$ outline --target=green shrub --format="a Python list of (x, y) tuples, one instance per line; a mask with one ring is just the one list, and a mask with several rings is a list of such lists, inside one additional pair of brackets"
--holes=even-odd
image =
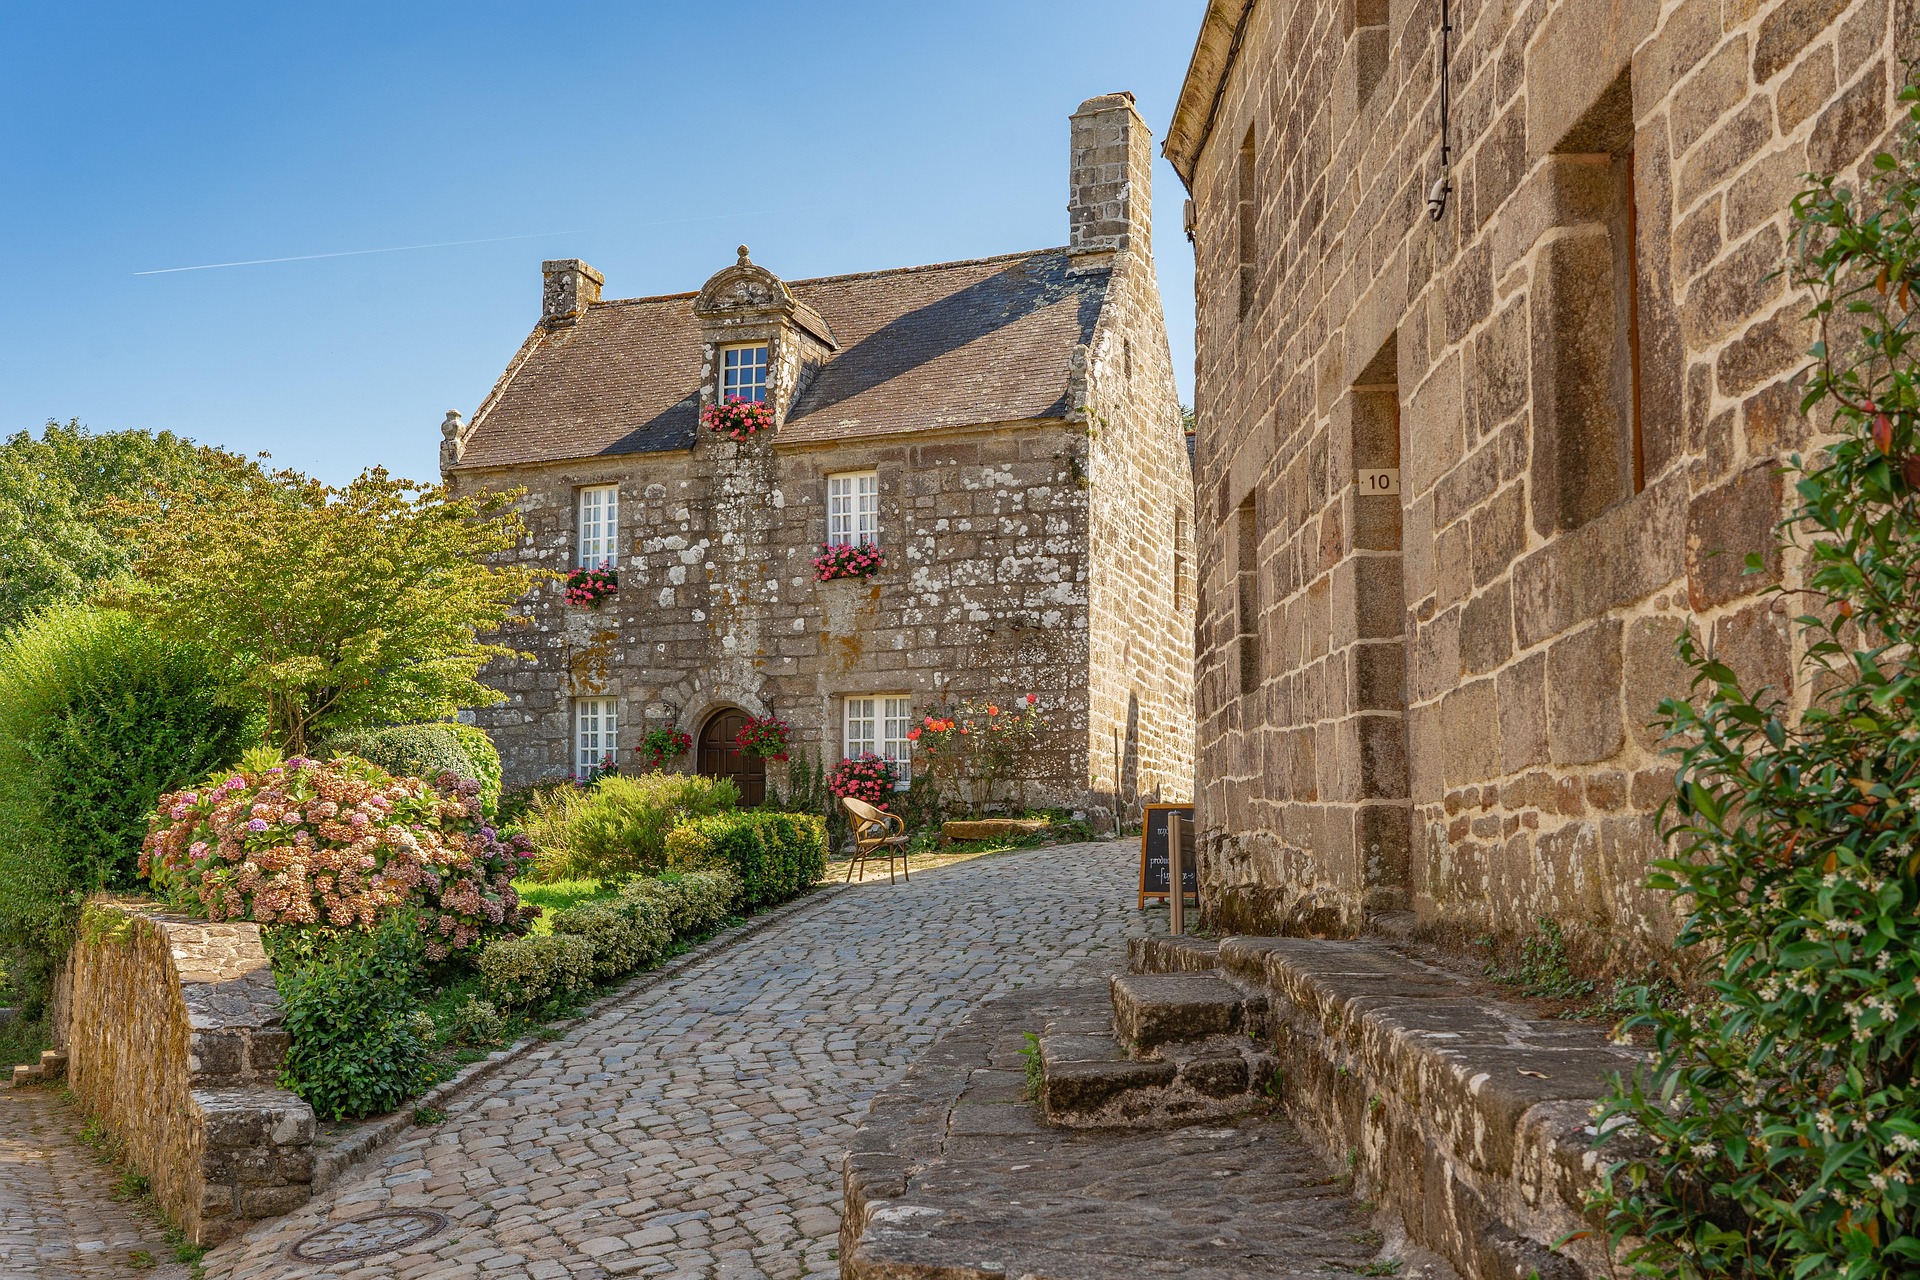
[(639, 900), (656, 904), (675, 940), (697, 936), (710, 931), (733, 913), (740, 898), (740, 882), (732, 872), (723, 868), (713, 868), (655, 878), (647, 877), (636, 878), (621, 888), (621, 897), (626, 900)]
[(732, 781), (675, 773), (651, 773), (636, 777), (605, 776), (588, 790), (555, 790), (535, 799), (526, 827), (540, 853), (533, 874), (542, 880), (583, 878), (616, 879), (659, 872), (664, 866), (666, 835), (683, 819), (733, 810), (739, 797)]
[(483, 1046), (498, 1044), (504, 1037), (508, 1020), (493, 1003), (475, 995), (469, 995), (454, 1011), (451, 1028), (453, 1038), (468, 1045)]
[(329, 739), (328, 755), (356, 755), (398, 776), (409, 776), (432, 782), (443, 772), (480, 782), (483, 811), (493, 814), (499, 801), (501, 772), (498, 754), (487, 734), (472, 726), (448, 722), (434, 722), (363, 729), (341, 734)]
[(496, 941), (482, 950), (478, 967), (487, 996), (502, 1007), (536, 1009), (555, 998), (575, 994), (591, 985), (594, 974), (594, 943), (583, 936), (564, 934), (551, 934)]
[(132, 886), (148, 816), (161, 793), (234, 761), (248, 742), (258, 738), (263, 721), (256, 708), (227, 700), (206, 658), (188, 646), (165, 640), (125, 613), (67, 605), (33, 616), (0, 641), (0, 939), (28, 953), (17, 960), (16, 982), (36, 991), (50, 957), (60, 951), (78, 903), (89, 891)]
[(281, 1081), (325, 1118), (339, 1120), (392, 1111), (434, 1079), (428, 1057), (432, 1030), (417, 1024), (423, 1013), (413, 1001), (423, 957), (417, 921), (408, 914), (391, 917), (371, 934), (348, 933), (337, 936), (319, 959), (275, 973), (292, 1042)]
[[(1920, 85), (1904, 91), (1910, 111), (1895, 153), (1878, 156), (1857, 192), (1820, 180), (1793, 202), (1799, 233), (1792, 281), (1810, 292), (1821, 331), (1802, 407), (1831, 414), (1832, 441), (1820, 456), (1790, 465), (1798, 500), (1780, 539), (1804, 566), (1802, 583), (1768, 588), (1802, 608), (1799, 680), (1809, 702), (1797, 715), (1779, 691), (1753, 690), (1686, 636), (1680, 650), (1694, 671), (1692, 698), (1662, 704), (1679, 768), (1662, 829), (1676, 856), (1656, 862), (1652, 886), (1674, 893), (1686, 916), (1676, 939), (1706, 970), (1706, 989), (1683, 1008), (1662, 1008), (1646, 996), (1626, 1027), (1652, 1029), (1655, 1058), (1644, 1071), (1617, 1082), (1597, 1126), (1603, 1134), (1639, 1137), (1611, 1165), (1601, 1199), (1611, 1240), (1638, 1275), (1871, 1280), (1920, 1272), (1920, 836), (1914, 784), (1920, 768), (1920, 374), (1913, 302), (1920, 245)], [(1748, 566), (1763, 571), (1769, 562), (1756, 547)]]
[(695, 818), (675, 826), (666, 842), (667, 861), (676, 869), (693, 870), (718, 866), (730, 870), (739, 881), (742, 906), (758, 909), (788, 900), (806, 891), (824, 874), (826, 853), (825, 821), (815, 815), (757, 810)]
[(663, 913), (642, 902), (625, 899), (601, 899), (582, 903), (556, 914), (552, 926), (553, 935), (571, 935), (585, 938), (593, 944), (593, 973), (597, 980), (608, 981), (653, 963), (673, 940)]

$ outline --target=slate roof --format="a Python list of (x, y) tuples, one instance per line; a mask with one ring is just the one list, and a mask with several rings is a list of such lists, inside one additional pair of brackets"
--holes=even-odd
[[(819, 313), (832, 330), (839, 349), (804, 389), (779, 433), (789, 443), (903, 433), (922, 428), (1065, 417), (1068, 364), (1073, 345), (1090, 342), (1110, 277), (1104, 269), (1069, 277), (1067, 250), (1051, 249), (976, 260), (786, 282), (796, 297)], [(460, 469), (691, 448), (696, 434), (701, 336), (692, 293), (595, 303), (572, 327), (535, 329), (474, 419)]]

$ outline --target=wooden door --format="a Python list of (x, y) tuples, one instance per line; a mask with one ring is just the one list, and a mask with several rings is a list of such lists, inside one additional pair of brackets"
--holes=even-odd
[(766, 788), (765, 762), (761, 757), (743, 751), (734, 741), (749, 717), (742, 711), (730, 709), (715, 713), (707, 722), (700, 736), (697, 751), (697, 772), (706, 776), (731, 778), (739, 789), (741, 807), (757, 806), (764, 801)]

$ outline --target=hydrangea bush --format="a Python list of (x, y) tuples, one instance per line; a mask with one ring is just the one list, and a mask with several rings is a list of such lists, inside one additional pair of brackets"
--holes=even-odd
[(1607, 1098), (1598, 1129), (1612, 1139), (1632, 1139), (1599, 1197), (1613, 1246), (1636, 1273), (1650, 1276), (1874, 1279), (1920, 1273), (1920, 1033), (1920, 528), (1920, 458), (1913, 305), (1920, 259), (1920, 106), (1912, 106), (1897, 154), (1882, 155), (1856, 192), (1821, 180), (1793, 203), (1800, 230), (1794, 281), (1810, 291), (1820, 331), (1802, 409), (1830, 414), (1835, 441), (1819, 456), (1791, 461), (1799, 500), (1782, 533), (1804, 562), (1802, 683), (1812, 700), (1798, 715), (1779, 693), (1748, 691), (1732, 670), (1684, 639), (1681, 652), (1694, 669), (1693, 698), (1663, 704), (1679, 763), (1677, 791), (1663, 818), (1677, 856), (1657, 863), (1653, 884), (1676, 894), (1687, 913), (1677, 941), (1705, 963), (1707, 989), (1688, 1006), (1665, 1010), (1647, 999), (1625, 1026), (1652, 1031), (1654, 1062)]
[(162, 897), (203, 910), (209, 919), (368, 930), (394, 911), (418, 907), (429, 959), (438, 961), (490, 937), (521, 932), (539, 908), (523, 907), (511, 883), (533, 854), (525, 836), (506, 836), (481, 818), (480, 783), (443, 774), (433, 786), (415, 778), (397, 778), (354, 756), (323, 762), (297, 757), (257, 772), (236, 771), (222, 780), (162, 796), (142, 849), (139, 869)]

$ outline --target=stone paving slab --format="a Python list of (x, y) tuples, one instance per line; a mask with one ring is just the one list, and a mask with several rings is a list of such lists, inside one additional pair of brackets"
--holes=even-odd
[[(612, 1002), (568, 1036), (513, 1064), (451, 1107), (447, 1123), (412, 1133), (347, 1174), (307, 1207), (215, 1250), (205, 1262), (215, 1280), (296, 1277), (408, 1278), (657, 1276), (720, 1279), (837, 1274), (841, 1159), (871, 1098), (980, 999), (1017, 988), (1100, 981), (1124, 964), (1127, 937), (1144, 927), (1132, 900), (1138, 844), (1119, 840), (981, 857), (894, 885), (869, 880), (664, 982)], [(444, 1229), (374, 1256), (318, 1264), (294, 1257), (289, 1249), (322, 1225), (405, 1208), (445, 1216)]]
[[(157, 1221), (137, 1205), (112, 1200), (112, 1176), (76, 1138), (79, 1116), (49, 1085), (0, 1089), (0, 1280), (90, 1280), (142, 1276), (155, 1280), (186, 1280), (188, 1268), (175, 1262)], [(150, 1267), (136, 1266), (138, 1253), (151, 1260)]]
[(1029, 1032), (1104, 1003), (1104, 987), (1017, 992), (981, 1005), (880, 1098), (856, 1138), (846, 1162), (847, 1225), (842, 1236), (849, 1280), (979, 1280), (1033, 1276), (1056, 1280), (1123, 1280), (1170, 1275), (1192, 1280), (1280, 1280), (1356, 1273), (1443, 1276), (1446, 1269), (1404, 1257), (1380, 1258), (1381, 1238), (1370, 1228), (1369, 1212), (1285, 1119), (1258, 1111), (1187, 1127), (1154, 1131), (1054, 1129), (1045, 1125), (1017, 1087)]

